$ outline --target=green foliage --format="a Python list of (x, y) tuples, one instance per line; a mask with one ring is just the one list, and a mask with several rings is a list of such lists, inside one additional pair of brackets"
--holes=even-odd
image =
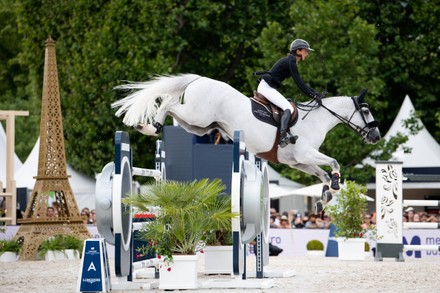
[(171, 181), (148, 185), (148, 191), (142, 194), (135, 194), (123, 199), (124, 204), (131, 205), (140, 212), (149, 211), (150, 207), (158, 207), (159, 211), (154, 221), (150, 222), (147, 227), (139, 232), (140, 238), (148, 241), (152, 244), (146, 248), (168, 259), (172, 259), (172, 254), (195, 254), (197, 246), (203, 241), (207, 240), (208, 235), (214, 231), (227, 231), (231, 225), (231, 219), (237, 215), (231, 212), (230, 197), (223, 193), (225, 187), (219, 179), (213, 180), (203, 179), (190, 182), (177, 182)]
[[(113, 138), (115, 130), (128, 130), (110, 107), (111, 103), (120, 97), (111, 89), (125, 80), (144, 81), (155, 75), (192, 72), (227, 82), (249, 96), (258, 84), (251, 72), (269, 69), (275, 61), (287, 53), (290, 42), (295, 38), (305, 38), (315, 50), (299, 67), (302, 78), (316, 90), (329, 92), (329, 96), (358, 94), (362, 88), (369, 87), (367, 100), (384, 133), (392, 122), (405, 95), (409, 93), (431, 134), (440, 142), (439, 111), (437, 107), (432, 107), (440, 93), (438, 48), (440, 7), (435, 1), (313, 1), (210, 1), (138, 0), (54, 1), (16, 1), (0, 0), (0, 110), (30, 110), (30, 117), (19, 117), (16, 122), (16, 151), (22, 160), (26, 159), (39, 134), (45, 40), (50, 35), (57, 40), (56, 46), (67, 160), (75, 169), (90, 175), (100, 172), (102, 168), (113, 157)], [(338, 159), (344, 174), (360, 182), (366, 182), (373, 173), (372, 169), (353, 167), (374, 149), (385, 148), (381, 153), (385, 156), (391, 144), (383, 143), (377, 146), (367, 146), (347, 127), (338, 127), (329, 134), (321, 148), (322, 152)], [(130, 129), (134, 159), (139, 166), (153, 166), (155, 138), (145, 137)], [(286, 96), (301, 101), (306, 100), (290, 79), (280, 91)], [(316, 181), (306, 174), (282, 168), (282, 173), (295, 180), (305, 183), (312, 183)]]
[(307, 250), (312, 251), (322, 251), (324, 250), (324, 246), (322, 242), (318, 240), (310, 240), (306, 245)]
[(363, 219), (367, 209), (367, 201), (364, 195), (367, 190), (365, 186), (359, 185), (352, 181), (346, 181), (346, 188), (341, 188), (340, 193), (337, 197), (335, 205), (330, 205), (326, 207), (326, 210), (330, 216), (332, 221), (336, 228), (335, 233), (336, 237), (349, 238), (357, 238), (365, 236), (365, 232), (362, 227)]
[(3, 239), (5, 240), (0, 240), (0, 255), (4, 253), (5, 252), (13, 252), (18, 254), (22, 246), (22, 243), (14, 239)]
[(58, 235), (51, 237), (41, 243), (40, 247), (38, 249), (39, 255), (43, 257), (46, 255), (48, 251), (62, 251), (68, 249), (78, 250), (78, 251), (82, 252), (83, 245), (83, 241), (75, 237), (68, 235)]

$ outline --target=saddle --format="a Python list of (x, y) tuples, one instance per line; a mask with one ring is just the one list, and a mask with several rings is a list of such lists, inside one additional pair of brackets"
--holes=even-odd
[[(277, 106), (273, 104), (265, 97), (261, 94), (254, 90), (254, 95), (251, 99), (252, 105), (252, 112), (254, 116), (258, 119), (262, 121), (270, 124), (279, 128), (280, 122), (281, 117), (283, 113), (283, 110)], [(296, 105), (293, 101), (289, 100), (290, 103), (294, 109), (289, 122), (289, 127), (295, 125), (298, 119), (298, 113)]]
[[(268, 100), (261, 94), (254, 90), (254, 96), (250, 98), (252, 107), (252, 112), (255, 117), (260, 120), (267, 123), (272, 125), (278, 128), (280, 127), (280, 121), (283, 111), (282, 109), (273, 104)], [(257, 156), (261, 158), (269, 161), (275, 163), (279, 163), (277, 156), (278, 144), (280, 137), (279, 131), (277, 131), (275, 139), (272, 147), (269, 151), (257, 154)], [(293, 101), (289, 100), (290, 103), (294, 109), (293, 113), (290, 118), (289, 127), (295, 125), (298, 119), (298, 109)]]

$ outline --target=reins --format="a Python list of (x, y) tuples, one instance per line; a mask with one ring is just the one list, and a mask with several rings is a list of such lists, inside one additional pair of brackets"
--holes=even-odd
[[(327, 107), (323, 104), (319, 105), (315, 102), (315, 104), (309, 105), (314, 101), (311, 101), (307, 104), (301, 104), (297, 105), (298, 109), (302, 110), (307, 112), (302, 119), (303, 121), (310, 112), (319, 108), (319, 107), (323, 107), (325, 109), (330, 113), (341, 121), (341, 122), (357, 132), (357, 133), (363, 137), (367, 136), (369, 132), (372, 128), (378, 127), (379, 123), (376, 121), (372, 121), (367, 123), (363, 114), (361, 112), (360, 114), (366, 126), (361, 127), (351, 121), (355, 113), (360, 112), (363, 107), (368, 108), (368, 105), (364, 103), (359, 105), (356, 101), (354, 97), (351, 97), (352, 100), (355, 106), (355, 109), (351, 115), (349, 119), (347, 119)], [(365, 128), (369, 128), (368, 130)]]

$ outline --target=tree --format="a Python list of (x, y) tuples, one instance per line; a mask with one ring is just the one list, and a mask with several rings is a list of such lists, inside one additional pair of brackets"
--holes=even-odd
[[(429, 114), (428, 129), (434, 129), (436, 108), (430, 106), (438, 94), (438, 16), (439, 10), (434, 1), (412, 1), (404, 7), (403, 2), (382, 3), (378, 1), (297, 1), (293, 2), (259, 0), (251, 2), (241, 1), (110, 0), (82, 1), (18, 1), (12, 5), (5, 0), (0, 0), (3, 29), (0, 33), (2, 61), (0, 68), (0, 106), (31, 110), (31, 117), (22, 119), (17, 126), (17, 141), (24, 146), (17, 147), (23, 155), (33, 146), (38, 134), (44, 54), (44, 41), (50, 35), (57, 40), (57, 57), (64, 124), (67, 160), (76, 169), (91, 175), (98, 172), (113, 156), (112, 141), (115, 130), (130, 130), (136, 165), (152, 166), (155, 138), (146, 137), (124, 126), (119, 118), (115, 117), (110, 104), (121, 96), (112, 89), (124, 80), (140, 81), (148, 79), (157, 74), (194, 73), (225, 81), (248, 96), (258, 86), (252, 72), (269, 69), (278, 58), (285, 55), (292, 40), (299, 37), (307, 39), (316, 50), (299, 68), (303, 79), (318, 91), (329, 92), (329, 96), (358, 94), (362, 88), (369, 87), (367, 99), (377, 120), (381, 121), (385, 132), (403, 98), (400, 89), (410, 94), (423, 114)], [(328, 136), (321, 150), (341, 161), (343, 175), (358, 176), (361, 170), (354, 168), (374, 147), (364, 145), (358, 137), (346, 127), (338, 127)], [(282, 93), (301, 102), (309, 99), (300, 95), (293, 82), (286, 82)], [(392, 142), (381, 144), (385, 155), (405, 138), (398, 138)], [(289, 177), (308, 183), (315, 179), (289, 171)]]
[(389, 104), (388, 109), (389, 114), (384, 117), (384, 126), (390, 126), (405, 96), (409, 95), (422, 116), (423, 121), (428, 130), (433, 134), (438, 142), (440, 141), (440, 131), (435, 126), (435, 115), (439, 112), (438, 107), (433, 107), (440, 95), (440, 79), (438, 73), (440, 66), (439, 54), (440, 24), (440, 7), (437, 1), (363, 1), (359, 3), (361, 16), (377, 27), (377, 41), (381, 42), (379, 55), (380, 65), (378, 75), (386, 84), (382, 94), (382, 99), (387, 100)]
[[(29, 98), (32, 87), (28, 82), (29, 71), (27, 67), (20, 64), (18, 55), (22, 49), (20, 41), (22, 37), (18, 32), (16, 20), (16, 14), (14, 9), (14, 5), (5, 0), (0, 0), (0, 82), (0, 110), (32, 110), (37, 105), (39, 105), (38, 101)], [(16, 128), (15, 151), (20, 158), (24, 160), (31, 150), (35, 141), (29, 138), (35, 137), (38, 132), (39, 123), (39, 117), (36, 113), (30, 112), (30, 116), (15, 119)]]
[[(357, 1), (346, 1), (306, 1), (296, 3), (290, 7), (289, 16), (295, 23), (288, 33), (288, 39), (301, 38), (308, 40), (312, 47), (317, 46), (315, 52), (311, 53), (306, 62), (300, 63), (299, 69), (304, 80), (317, 90), (329, 92), (329, 96), (344, 95), (357, 95), (364, 86), (370, 89), (367, 100), (371, 105), (376, 119), (381, 119), (381, 110), (387, 105), (375, 97), (379, 96), (384, 86), (383, 80), (376, 78), (379, 61), (377, 56), (379, 49), (379, 43), (375, 41), (376, 31), (375, 27), (360, 17)], [(339, 126), (330, 132), (321, 148), (322, 152), (337, 159), (341, 165), (342, 173), (354, 176), (361, 172), (353, 167), (361, 162), (375, 147), (364, 145), (358, 136), (348, 127)], [(263, 57), (261, 63), (269, 64), (271, 47), (268, 45), (274, 41), (270, 38), (280, 38), (286, 34), (278, 23), (270, 23), (261, 38)], [(295, 180), (311, 183), (316, 180), (297, 171), (283, 167), (278, 169), (285, 175)], [(298, 94), (299, 90), (290, 81), (290, 87), (285, 89), (287, 96), (297, 97), (297, 100), (304, 101), (308, 99)], [(289, 44), (279, 48), (281, 57), (287, 50)], [(373, 170), (361, 176), (364, 180)]]

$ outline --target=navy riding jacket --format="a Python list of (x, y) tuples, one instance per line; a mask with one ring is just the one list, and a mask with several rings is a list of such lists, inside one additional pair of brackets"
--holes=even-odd
[(292, 77), (297, 85), (301, 90), (305, 94), (311, 98), (313, 98), (319, 94), (312, 88), (305, 83), (301, 78), (298, 71), (295, 58), (293, 55), (290, 54), (283, 58), (282, 58), (275, 63), (271, 69), (263, 74), (262, 77), (271, 87), (277, 89), (281, 86), (283, 81), (288, 77)]

